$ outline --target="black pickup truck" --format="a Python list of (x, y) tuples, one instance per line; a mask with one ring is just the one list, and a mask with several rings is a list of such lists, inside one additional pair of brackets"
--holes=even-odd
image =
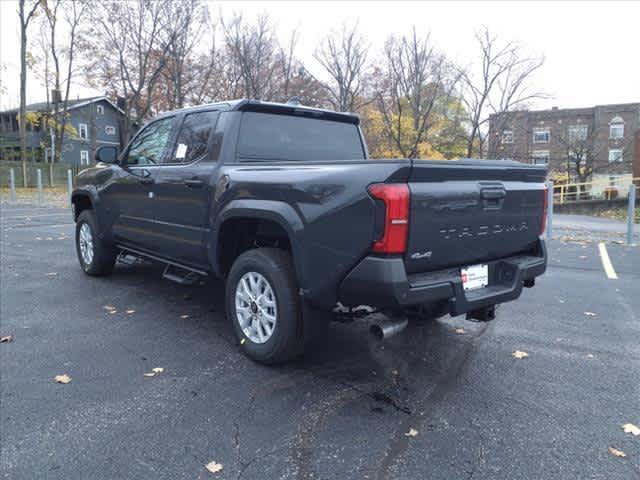
[(301, 353), (304, 343), (328, 316), (317, 312), (361, 313), (375, 311), (389, 322), (378, 330), (381, 335), (401, 329), (409, 315), (422, 316), (461, 315), (484, 321), (493, 319), (495, 305), (518, 298), (546, 269), (546, 248), (541, 236), (546, 218), (545, 169), (516, 162), (479, 160), (433, 161), (406, 159), (370, 160), (356, 115), (304, 107), (298, 104), (279, 104), (243, 99), (165, 113), (141, 128), (122, 152), (109, 145), (98, 148), (95, 166), (77, 174), (72, 200), (78, 260), (87, 275), (109, 275), (117, 260), (148, 259), (165, 264), (165, 277), (182, 283), (211, 274), (226, 279), (226, 311), (244, 353), (263, 363), (282, 362)]

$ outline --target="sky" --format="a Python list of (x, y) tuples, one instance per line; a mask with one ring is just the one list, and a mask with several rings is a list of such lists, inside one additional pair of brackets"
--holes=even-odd
[[(546, 92), (550, 97), (537, 101), (533, 108), (580, 107), (615, 103), (640, 102), (640, 23), (640, 2), (590, 1), (487, 2), (483, 1), (417, 2), (386, 1), (366, 2), (227, 2), (213, 1), (208, 3), (213, 14), (239, 12), (250, 18), (265, 11), (277, 25), (277, 30), (284, 40), (295, 27), (299, 32), (298, 56), (309, 61), (319, 41), (343, 22), (357, 22), (360, 30), (370, 43), (373, 52), (380, 51), (387, 35), (407, 32), (414, 23), (419, 33), (431, 32), (431, 39), (449, 58), (463, 65), (472, 65), (477, 54), (474, 32), (483, 25), (504, 41), (519, 41), (531, 55), (545, 55), (545, 64), (533, 81), (533, 89)], [(8, 92), (0, 98), (0, 108), (15, 107), (19, 102), (19, 39), (17, 1), (0, 0), (0, 50), (1, 80)], [(44, 89), (31, 74), (28, 80), (27, 102), (42, 101), (46, 95)], [(72, 97), (96, 95), (103, 92), (85, 88), (80, 77), (72, 86)], [(317, 64), (310, 60), (307, 66), (313, 73), (320, 73)]]

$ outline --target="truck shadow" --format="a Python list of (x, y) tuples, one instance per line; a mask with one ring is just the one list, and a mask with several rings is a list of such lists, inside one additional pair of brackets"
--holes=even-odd
[[(378, 341), (369, 334), (370, 321), (366, 318), (347, 323), (331, 322), (326, 338), (307, 346), (304, 357), (289, 364), (275, 368), (292, 371), (301, 369), (336, 374), (343, 380), (370, 381), (384, 379), (395, 385), (399, 379), (420, 374), (436, 376), (447, 368), (453, 354), (484, 331), (480, 325), (446, 317), (437, 321), (410, 321), (406, 330), (388, 340)], [(104, 280), (123, 288), (140, 288), (146, 297), (158, 299), (160, 313), (169, 306), (184, 305), (199, 321), (196, 328), (205, 328), (210, 335), (222, 335), (235, 346), (235, 338), (231, 326), (225, 317), (224, 284), (220, 279), (205, 279), (193, 285), (185, 286), (162, 279), (162, 266), (149, 263), (132, 265), (118, 265), (113, 275)], [(465, 326), (464, 334), (457, 334), (455, 328)]]

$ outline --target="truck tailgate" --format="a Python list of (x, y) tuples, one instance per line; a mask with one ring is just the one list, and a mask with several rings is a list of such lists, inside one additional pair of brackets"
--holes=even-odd
[(417, 160), (413, 162), (408, 184), (411, 194), (408, 244), (405, 262), (407, 273), (425, 272), (455, 266), (465, 266), (504, 257), (525, 251), (535, 245), (543, 223), (545, 168), (506, 161), (463, 160), (457, 161), (425, 161)]

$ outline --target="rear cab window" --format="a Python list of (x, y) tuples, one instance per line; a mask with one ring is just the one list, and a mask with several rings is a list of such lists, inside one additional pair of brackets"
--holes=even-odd
[(349, 161), (365, 159), (365, 151), (357, 124), (326, 119), (280, 114), (257, 112), (244, 112), (241, 121), (237, 150), (239, 161), (289, 161), (293, 162), (312, 161)]
[(205, 111), (188, 114), (186, 115), (176, 140), (172, 155), (168, 158), (168, 163), (174, 164), (189, 163), (199, 160), (206, 156), (208, 151), (208, 143), (212, 129), (215, 125), (218, 117), (218, 111)]

